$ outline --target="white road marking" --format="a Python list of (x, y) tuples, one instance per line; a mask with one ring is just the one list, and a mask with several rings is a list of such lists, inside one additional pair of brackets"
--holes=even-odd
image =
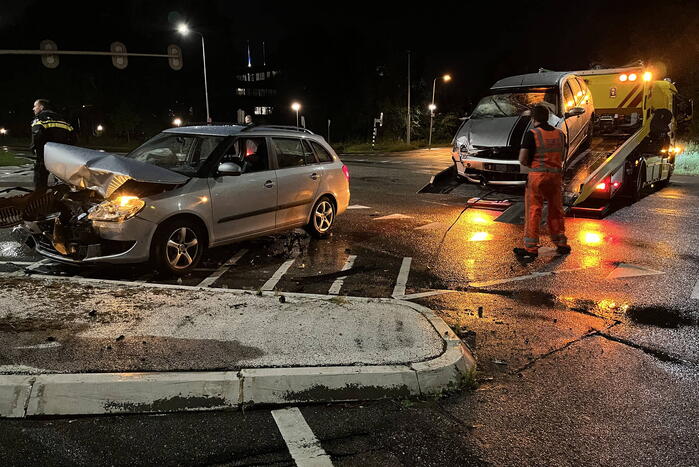
[(369, 206), (359, 205), (351, 205), (346, 208), (348, 209), (370, 209), (370, 207)]
[(440, 229), (444, 227), (447, 227), (447, 225), (441, 222), (433, 222), (415, 228), (414, 230), (431, 230)]
[[(339, 294), (341, 288), (347, 276), (341, 276), (336, 279), (331, 286), (328, 292), (331, 295), (335, 295)], [(349, 255), (346, 261), (341, 270), (341, 271), (345, 271), (351, 269), (357, 256), (355, 255)]]
[(34, 262), (28, 261), (16, 261), (9, 260), (5, 261), (0, 261), (0, 264), (4, 265), (8, 264), (12, 265), (25, 266), (29, 265), (34, 264)]
[(490, 286), (519, 281), (527, 280), (535, 278), (569, 272), (574, 272), (590, 268), (588, 267), (581, 267), (579, 268), (572, 268), (546, 272), (537, 272), (527, 275), (495, 280), (469, 283), (468, 286), (477, 288)]
[(35, 345), (21, 346), (13, 347), (16, 349), (45, 349), (50, 348), (59, 347), (62, 345), (58, 342), (53, 341), (55, 342), (44, 343)]
[(42, 259), (42, 260), (32, 263), (23, 270), (28, 271), (32, 271), (47, 263), (51, 262), (50, 261), (49, 259)]
[(439, 202), (427, 200), (424, 200), (420, 199), (419, 201), (424, 203), (435, 204), (445, 206), (458, 206), (454, 204), (450, 204)]
[(422, 298), (451, 293), (457, 293), (460, 291), (454, 290), (432, 290), (434, 291), (429, 291), (405, 295), (398, 297), (402, 300), (409, 300)]
[(333, 466), (331, 459), (323, 449), (319, 441), (315, 436), (298, 408), (293, 407), (272, 411), (271, 413), (284, 440), (291, 455), (297, 466), (302, 467), (310, 467)]
[(636, 277), (654, 275), (660, 275), (665, 273), (661, 271), (657, 271), (649, 268), (644, 267), (626, 263), (620, 263), (607, 277), (607, 279), (618, 279)]
[(279, 268), (266, 283), (262, 286), (261, 291), (272, 291), (277, 284), (295, 261), (295, 257), (283, 263)]
[(691, 294), (691, 299), (699, 299), (699, 279), (698, 279), (694, 286), (694, 287)]
[(413, 217), (402, 214), (391, 214), (386, 216), (378, 217), (374, 218), (374, 220), (382, 220), (401, 219), (408, 219)]
[(410, 257), (404, 257), (401, 265), (394, 289), (392, 295), (393, 298), (403, 297), (405, 294), (407, 281), (411, 266), (412, 258)]
[(199, 287), (209, 287), (234, 265), (247, 253), (248, 249), (241, 249), (233, 256), (214, 272), (198, 284)]

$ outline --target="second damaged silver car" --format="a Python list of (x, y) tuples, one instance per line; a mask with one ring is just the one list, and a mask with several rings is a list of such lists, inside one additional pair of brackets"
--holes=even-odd
[(48, 142), (45, 147), (45, 165), (62, 183), (52, 187), (48, 192), (25, 203), (20, 227), (28, 244), (45, 257), (68, 263), (135, 263), (152, 261), (164, 272), (183, 275), (196, 266), (206, 248), (301, 227), (318, 237), (327, 235), (337, 215), (345, 210), (349, 202), (349, 171), (325, 140), (307, 130), (291, 127), (200, 126), (175, 128), (164, 131), (125, 156)]
[(590, 145), (592, 134), (594, 108), (590, 91), (582, 78), (567, 72), (540, 72), (503, 78), (490, 88), (490, 94), (480, 100), (473, 112), (462, 124), (453, 140), (452, 157), (457, 176), (473, 183), (522, 186), (527, 180), (527, 169), (519, 165), (518, 154), (524, 136), (532, 124), (529, 114), (534, 105), (541, 104), (547, 106), (550, 111), (549, 124), (563, 131), (566, 137), (566, 154), (572, 156)]

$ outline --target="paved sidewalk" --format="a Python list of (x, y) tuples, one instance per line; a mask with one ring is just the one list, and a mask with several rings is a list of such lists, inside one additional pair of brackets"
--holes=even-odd
[(0, 279), (4, 292), (0, 300), (0, 374), (0, 416), (141, 412), (206, 409), (233, 407), (242, 404), (358, 400), (437, 393), (457, 386), (473, 375), (474, 358), (440, 318), (422, 306), (397, 300), (265, 293), (179, 286), (127, 285), (98, 281), (44, 280), (21, 277)]

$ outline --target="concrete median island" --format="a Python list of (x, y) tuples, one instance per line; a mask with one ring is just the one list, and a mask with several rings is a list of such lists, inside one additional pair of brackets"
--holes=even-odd
[(376, 399), (438, 393), (458, 386), (473, 376), (475, 360), (459, 339), (435, 313), (419, 305), (398, 300), (294, 294), (81, 280), (5, 277), (0, 279), (3, 292), (0, 302), (0, 416), (15, 417), (46, 415), (155, 412), (233, 408), (243, 405)]

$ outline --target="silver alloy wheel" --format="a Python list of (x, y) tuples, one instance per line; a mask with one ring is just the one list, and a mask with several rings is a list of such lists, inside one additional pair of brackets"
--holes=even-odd
[(320, 233), (324, 233), (328, 231), (331, 226), (334, 219), (334, 210), (332, 205), (328, 200), (323, 200), (317, 205), (313, 215), (313, 221), (315, 229)]
[(196, 233), (191, 229), (187, 227), (182, 227), (175, 230), (170, 236), (167, 242), (166, 249), (166, 254), (168, 262), (173, 269), (184, 269), (190, 266), (193, 262), (197, 255), (199, 246)]

